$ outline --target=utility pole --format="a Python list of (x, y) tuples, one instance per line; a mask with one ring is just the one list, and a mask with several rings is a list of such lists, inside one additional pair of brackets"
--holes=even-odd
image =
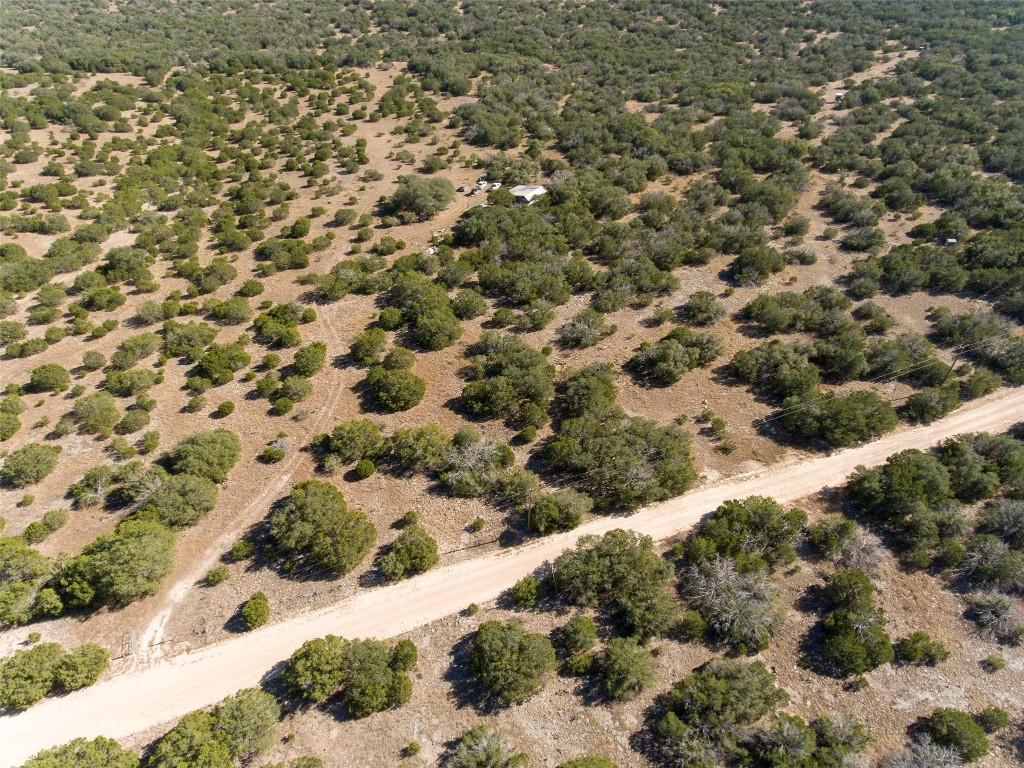
[(956, 352), (953, 360), (948, 370), (943, 378), (938, 385), (940, 388), (945, 382), (949, 376), (954, 370), (958, 361), (962, 355), (963, 347), (961, 346)]

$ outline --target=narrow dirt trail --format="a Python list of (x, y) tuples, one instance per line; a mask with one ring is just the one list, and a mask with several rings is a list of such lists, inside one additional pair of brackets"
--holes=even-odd
[[(136, 669), (140, 662), (147, 663), (162, 655), (162, 645), (167, 626), (176, 608), (205, 573), (216, 564), (222, 555), (254, 521), (265, 514), (272, 501), (283, 494), (303, 460), (303, 454), (297, 450), (293, 450), (282, 465), (280, 474), (241, 509), (235, 517), (235, 524), (207, 547), (204, 558), (175, 582), (166, 592), (159, 610), (150, 621), (139, 637), (138, 647), (130, 669)], [(345, 386), (338, 376), (334, 376), (327, 402), (318, 412), (313, 420), (311, 434), (328, 430)], [(324, 331), (325, 338), (337, 338), (338, 330), (326, 317), (327, 313), (321, 311), (319, 322)], [(328, 373), (334, 373), (328, 361)]]
[(193, 710), (213, 703), (244, 687), (256, 685), (306, 639), (334, 633), (350, 637), (392, 637), (461, 610), (470, 603), (491, 601), (518, 579), (544, 566), (584, 535), (601, 534), (616, 528), (627, 528), (662, 540), (686, 530), (725, 500), (761, 494), (787, 503), (841, 483), (858, 465), (877, 465), (894, 452), (911, 448), (924, 449), (959, 433), (975, 431), (1001, 432), (1024, 418), (1024, 388), (1002, 390), (967, 406), (938, 422), (897, 432), (869, 444), (816, 458), (777, 465), (729, 480), (644, 509), (628, 516), (613, 516), (594, 521), (571, 532), (551, 536), (514, 549), (455, 564), (391, 586), (366, 591), (343, 603), (296, 617), (192, 653), (181, 654), (58, 699), (47, 700), (16, 716), (0, 719), (0, 768), (19, 764), (39, 750), (78, 737), (124, 737), (173, 720)]

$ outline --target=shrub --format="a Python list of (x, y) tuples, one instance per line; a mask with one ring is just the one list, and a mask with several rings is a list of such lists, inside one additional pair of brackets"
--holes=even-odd
[(698, 291), (691, 295), (685, 304), (680, 307), (679, 312), (680, 319), (688, 325), (703, 326), (712, 325), (723, 317), (725, 313), (725, 308), (712, 292), (706, 291)]
[(530, 760), (526, 754), (517, 752), (509, 746), (501, 733), (484, 725), (478, 725), (463, 733), (449, 760), (445, 764), (445, 768), (525, 768)]
[(230, 469), (237, 463), (241, 453), (241, 442), (235, 434), (225, 429), (218, 430), (197, 432), (179, 442), (171, 450), (168, 457), (168, 465), (172, 472), (180, 474), (189, 474), (206, 478), (216, 483), (223, 483)]
[(158, 522), (128, 519), (119, 524), (113, 533), (102, 535), (85, 547), (82, 553), (69, 561), (61, 583), (69, 604), (78, 606), (101, 605), (125, 605), (155, 592), (163, 579), (172, 569), (175, 557), (174, 534)]
[(139, 518), (155, 520), (172, 529), (179, 529), (193, 525), (214, 508), (218, 494), (216, 484), (207, 478), (183, 473), (166, 478), (156, 490), (150, 493), (136, 514)]
[(352, 718), (361, 718), (380, 711), (406, 703), (411, 695), (412, 682), (407, 673), (410, 654), (393, 649), (386, 643), (374, 640), (349, 641), (332, 635), (305, 642), (292, 656), (282, 671), (281, 679), (289, 694), (296, 699), (320, 703), (337, 694), (340, 702)]
[(205, 579), (207, 586), (215, 586), (227, 580), (230, 576), (230, 570), (227, 565), (221, 564), (210, 569), (207, 573)]
[(950, 747), (936, 744), (927, 733), (916, 734), (912, 744), (900, 752), (890, 754), (882, 764), (883, 768), (920, 768), (924, 766), (931, 768), (959, 768), (963, 767), (963, 761), (958, 751)]
[(253, 629), (264, 625), (270, 617), (270, 607), (266, 595), (262, 592), (256, 592), (246, 601), (241, 610), (241, 617), (247, 629)]
[(327, 346), (322, 342), (313, 342), (296, 351), (293, 363), (293, 369), (298, 376), (310, 377), (322, 369), (326, 361)]
[(0, 470), (0, 480), (8, 487), (19, 488), (38, 483), (51, 473), (56, 467), (61, 450), (61, 446), (47, 446), (31, 443), (12, 452), (7, 455)]
[(435, 565), (439, 560), (437, 543), (424, 528), (417, 524), (411, 524), (405, 526), (395, 541), (380, 559), (379, 567), (384, 576), (390, 580), (394, 581), (424, 572)]
[(248, 279), (242, 283), (237, 292), (239, 296), (249, 298), (257, 296), (263, 293), (265, 289), (263, 283), (255, 279)]
[(529, 609), (536, 606), (540, 591), (541, 583), (539, 580), (531, 576), (525, 576), (514, 584), (511, 590), (511, 595), (513, 600), (517, 607), (524, 609)]
[(77, 424), (80, 432), (87, 434), (96, 434), (102, 437), (109, 437), (120, 418), (120, 414), (113, 396), (107, 392), (97, 392), (81, 398), (75, 402), (72, 411), (72, 417)]
[(67, 390), (71, 383), (71, 374), (62, 366), (55, 363), (47, 363), (33, 369), (30, 375), (29, 384), (30, 390), (34, 392), (49, 392), (55, 394)]
[(592, 309), (584, 309), (559, 328), (559, 343), (565, 347), (578, 349), (592, 347), (604, 338), (615, 332), (616, 328), (605, 324), (603, 315)]
[(950, 652), (942, 643), (933, 639), (926, 633), (922, 631), (915, 631), (898, 642), (895, 647), (896, 659), (906, 664), (926, 664), (932, 666), (949, 658)]
[(504, 624), (497, 621), (488, 621), (481, 624), (474, 636), (470, 664), (470, 668), (488, 691), (504, 701), (512, 704), (523, 703), (543, 688), (545, 678), (556, 666), (555, 652), (549, 640), (542, 635), (526, 633), (521, 623), (514, 621)]
[(7, 413), (0, 412), (0, 443), (13, 436), (21, 428), (21, 423), (17, 416)]
[(255, 547), (253, 543), (247, 540), (242, 539), (235, 542), (232, 546), (229, 553), (231, 558), (234, 562), (239, 562), (253, 557), (255, 551)]
[(371, 328), (357, 335), (350, 348), (350, 354), (359, 364), (368, 366), (377, 364), (387, 344), (388, 339), (385, 331), (380, 328)]
[(667, 701), (669, 711), (656, 728), (663, 741), (676, 741), (688, 733), (704, 733), (711, 741), (727, 750), (734, 749), (743, 729), (752, 725), (787, 702), (788, 694), (776, 686), (776, 677), (760, 662), (748, 662), (736, 659), (715, 658), (696, 670), (670, 691)]
[(563, 643), (567, 651), (572, 654), (577, 654), (588, 650), (593, 647), (597, 639), (597, 631), (595, 623), (587, 615), (578, 614), (567, 622), (562, 632)]
[(989, 749), (989, 741), (984, 729), (967, 713), (959, 710), (947, 708), (938, 708), (926, 719), (925, 726), (928, 733), (936, 744), (955, 749), (965, 762), (972, 762), (985, 755)]
[(426, 382), (408, 370), (390, 370), (382, 365), (371, 368), (366, 378), (366, 384), (376, 400), (385, 410), (392, 412), (404, 411), (416, 406), (421, 402), (426, 390)]
[(279, 447), (273, 446), (268, 446), (260, 453), (260, 460), (266, 463), (276, 463), (284, 459), (287, 455), (285, 450)]
[(640, 646), (634, 638), (612, 638), (606, 647), (601, 663), (602, 687), (606, 696), (613, 699), (626, 700), (633, 698), (645, 688), (654, 682), (655, 674), (653, 657), (649, 651)]
[(976, 721), (988, 735), (1005, 729), (1009, 727), (1011, 723), (1010, 717), (1006, 711), (998, 707), (990, 706), (978, 713), (975, 717)]
[(299, 556), (308, 556), (319, 566), (337, 574), (346, 574), (362, 561), (376, 538), (375, 528), (364, 514), (348, 508), (342, 495), (333, 485), (315, 480), (308, 480), (293, 486), (290, 495), (277, 504), (271, 518), (271, 533), (281, 551)]
[(562, 489), (543, 496), (534, 504), (530, 514), (530, 527), (542, 534), (560, 530), (570, 530), (581, 524), (584, 516), (592, 510), (593, 503), (588, 495), (569, 489)]
[(77, 738), (63, 745), (41, 751), (27, 761), (21, 768), (139, 768), (140, 761), (136, 754), (122, 748), (116, 741), (101, 736), (89, 741), (83, 738)]
[(657, 554), (651, 539), (629, 531), (613, 530), (602, 537), (588, 536), (581, 538), (574, 549), (566, 551), (555, 560), (552, 573), (553, 591), (566, 603), (591, 607), (610, 607), (626, 631), (644, 637), (662, 635), (668, 632), (678, 620), (678, 608), (663, 589), (671, 572), (671, 566)]
[(603, 757), (592, 755), (587, 755), (578, 757), (561, 764), (560, 768), (618, 768), (617, 764)]
[(86, 643), (76, 648), (66, 655), (57, 666), (54, 672), (54, 681), (57, 687), (68, 692), (77, 690), (94, 684), (108, 665), (109, 659), (109, 653), (102, 647), (93, 643)]

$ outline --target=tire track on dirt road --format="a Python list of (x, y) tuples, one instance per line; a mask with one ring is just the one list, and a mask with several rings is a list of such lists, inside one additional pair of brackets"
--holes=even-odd
[(972, 403), (937, 422), (896, 432), (866, 445), (815, 458), (786, 462), (700, 489), (629, 515), (599, 518), (570, 532), (558, 534), (512, 549), (443, 567), (391, 586), (366, 590), (339, 604), (303, 614), (229, 640), (163, 660), (147, 668), (120, 675), (64, 697), (46, 700), (16, 716), (0, 719), (0, 768), (17, 765), (39, 750), (78, 737), (104, 736), (121, 738), (176, 719), (190, 711), (213, 703), (244, 687), (257, 685), (305, 640), (331, 633), (352, 637), (394, 637), (458, 611), (470, 603), (493, 600), (518, 579), (544, 566), (584, 536), (625, 527), (661, 540), (685, 531), (727, 499), (766, 494), (786, 504), (841, 483), (859, 465), (878, 465), (895, 452), (911, 448), (926, 449), (947, 438), (965, 432), (1001, 432), (1024, 418), (1024, 388), (1002, 390)]

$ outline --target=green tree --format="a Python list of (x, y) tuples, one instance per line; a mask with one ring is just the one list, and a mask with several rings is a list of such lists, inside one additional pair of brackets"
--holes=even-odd
[(175, 558), (174, 533), (157, 522), (129, 519), (122, 522), (113, 533), (101, 535), (69, 562), (61, 580), (62, 588), (71, 604), (83, 606), (92, 604), (109, 605), (125, 605), (155, 592), (173, 566)]
[(318, 638), (307, 641), (293, 653), (282, 671), (282, 681), (289, 695), (297, 699), (319, 703), (326, 701), (342, 683), (344, 670), (344, 654), (348, 641), (333, 635), (328, 635), (323, 638)]
[(525, 609), (529, 609), (536, 606), (540, 591), (541, 583), (538, 579), (528, 575), (517, 581), (511, 590), (511, 596), (517, 607)]
[(603, 690), (610, 699), (625, 700), (633, 698), (645, 688), (653, 683), (655, 678), (655, 667), (653, 655), (633, 638), (613, 638), (607, 645), (601, 661), (601, 674)]
[(989, 752), (989, 740), (984, 730), (969, 713), (949, 708), (938, 708), (929, 715), (925, 723), (926, 730), (937, 745), (954, 748), (965, 762), (973, 762)]
[(310, 377), (322, 369), (326, 361), (327, 346), (322, 342), (313, 342), (295, 351), (293, 367), (298, 376)]
[(47, 363), (33, 369), (30, 375), (29, 388), (35, 392), (50, 392), (55, 394), (64, 391), (70, 387), (71, 381), (71, 374), (62, 366), (55, 363)]
[(366, 384), (376, 400), (383, 408), (390, 412), (404, 411), (414, 407), (421, 402), (426, 391), (426, 382), (408, 370), (390, 370), (383, 366), (373, 366), (366, 377)]
[(39, 752), (20, 767), (22, 768), (137, 768), (141, 765), (138, 755), (122, 748), (115, 740), (100, 736), (92, 740), (77, 738), (66, 744)]
[(218, 704), (211, 713), (214, 719), (213, 733), (216, 739), (225, 745), (230, 755), (236, 760), (246, 762), (269, 749), (274, 744), (274, 732), (281, 715), (281, 710), (274, 696), (256, 688), (249, 688), (240, 691)]
[(0, 708), (26, 710), (47, 695), (55, 687), (57, 671), (68, 656), (58, 643), (41, 643), (27, 650), (16, 650), (13, 655), (0, 663)]
[(392, 648), (386, 643), (373, 640), (350, 641), (331, 635), (308, 641), (293, 654), (282, 672), (282, 680), (290, 695), (298, 699), (320, 703), (338, 692), (340, 702), (352, 717), (360, 718), (407, 702), (411, 694), (412, 684), (407, 672), (415, 662), (415, 647), (399, 644)]
[(224, 482), (230, 469), (236, 464), (241, 454), (241, 440), (232, 432), (223, 428), (210, 431), (199, 431), (185, 438), (173, 447), (168, 456), (168, 466), (174, 474), (186, 474), (206, 478), (216, 483)]
[(455, 198), (455, 189), (451, 182), (441, 177), (401, 176), (398, 180), (398, 186), (395, 192), (386, 202), (386, 208), (392, 213), (399, 214), (405, 212), (411, 213), (422, 220), (430, 218), (451, 204)]
[(670, 564), (661, 558), (654, 548), (653, 540), (630, 531), (615, 529), (602, 537), (590, 536), (581, 537), (575, 549), (565, 552), (555, 560), (552, 575), (553, 591), (560, 599), (570, 604), (592, 607), (610, 607), (628, 632), (646, 637), (664, 634), (674, 626), (678, 617), (678, 609), (664, 590), (672, 570)]
[(147, 496), (144, 503), (135, 514), (138, 518), (155, 520), (172, 529), (179, 529), (193, 525), (214, 508), (217, 500), (217, 486), (209, 479), (188, 474), (180, 474), (166, 477), (157, 489)]
[(362, 561), (376, 538), (376, 529), (363, 513), (348, 508), (342, 495), (335, 487), (322, 481), (308, 480), (293, 486), (290, 495), (280, 502), (271, 517), (271, 533), (282, 552), (309, 557), (319, 566), (337, 574), (348, 573)]
[(389, 447), (389, 442), (381, 433), (377, 425), (368, 419), (359, 419), (338, 424), (330, 434), (320, 437), (317, 443), (325, 452), (336, 457), (342, 463), (348, 464), (361, 459), (377, 459), (386, 453)]
[(86, 643), (69, 652), (55, 669), (54, 678), (55, 685), (66, 691), (74, 691), (94, 684), (108, 665), (109, 659), (109, 653), (99, 645), (92, 643)]
[(174, 728), (157, 741), (146, 762), (146, 768), (182, 768), (187, 765), (191, 768), (229, 768), (233, 765), (232, 756), (227, 745), (215, 736), (216, 719), (213, 714), (202, 711), (196, 711), (183, 717)]
[(256, 592), (246, 601), (241, 610), (241, 617), (247, 629), (254, 629), (264, 625), (269, 618), (270, 614), (270, 607), (266, 595), (262, 592)]
[(109, 436), (120, 419), (120, 414), (113, 396), (107, 392), (97, 392), (76, 400), (72, 410), (72, 416), (77, 424), (80, 431), (87, 434), (96, 434), (102, 437)]
[(470, 667), (487, 690), (504, 701), (515, 704), (524, 702), (542, 689), (545, 677), (555, 668), (556, 661), (554, 650), (549, 640), (542, 635), (526, 633), (521, 623), (514, 621), (503, 624), (497, 621), (488, 621), (481, 624), (474, 636)]
[(437, 541), (421, 526), (414, 524), (405, 526), (399, 535), (379, 561), (379, 568), (385, 577), (393, 581), (422, 573), (435, 565), (439, 560)]
[(386, 332), (379, 328), (371, 328), (356, 336), (350, 348), (350, 354), (359, 364), (368, 366), (377, 364), (387, 344), (388, 338)]
[(10, 453), (5, 458), (0, 473), (0, 481), (9, 487), (19, 488), (38, 483), (50, 474), (56, 467), (61, 446), (47, 446), (31, 443)]
[(715, 742), (729, 749), (734, 748), (743, 728), (750, 726), (788, 702), (788, 694), (776, 686), (776, 678), (762, 662), (748, 662), (737, 659), (716, 658), (697, 669), (672, 689), (668, 696), (668, 718), (674, 718), (685, 726), (703, 731)]

